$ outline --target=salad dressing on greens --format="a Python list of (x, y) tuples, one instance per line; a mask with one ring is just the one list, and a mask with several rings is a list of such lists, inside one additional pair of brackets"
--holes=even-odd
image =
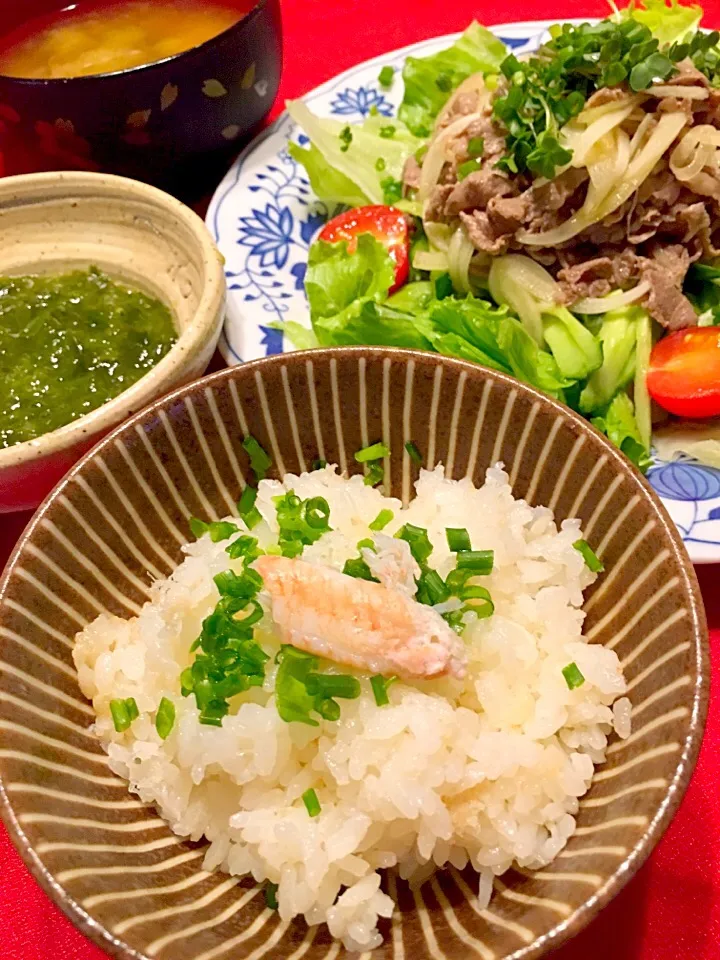
[(158, 300), (110, 279), (96, 268), (59, 275), (0, 277), (0, 449), (31, 440), (76, 420), (123, 392), (156, 364), (167, 353), (177, 337), (169, 309)]

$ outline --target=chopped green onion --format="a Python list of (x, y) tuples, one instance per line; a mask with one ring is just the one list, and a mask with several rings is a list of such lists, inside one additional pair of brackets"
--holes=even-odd
[[(461, 600), (465, 601), (463, 612), (471, 611), (476, 614), (478, 619), (485, 619), (491, 616), (494, 612), (494, 605), (490, 593), (486, 588), (478, 586), (466, 586), (461, 591), (459, 595)], [(480, 601), (480, 603), (470, 602), (471, 601)]]
[(405, 444), (405, 449), (412, 460), (418, 464), (422, 464), (422, 456), (418, 448), (413, 441), (411, 441)]
[(391, 206), (396, 203), (402, 198), (403, 192), (403, 185), (401, 181), (389, 176), (380, 181), (380, 186), (383, 191), (383, 200), (385, 204)]
[(231, 559), (238, 559), (244, 557), (249, 562), (259, 556), (261, 552), (258, 548), (258, 542), (257, 538), (247, 535), (242, 535), (226, 547), (226, 552)]
[(375, 163), (375, 169), (379, 172), (383, 172), (386, 168), (386, 162), (383, 157), (378, 157)]
[(176, 709), (174, 703), (166, 697), (162, 697), (156, 714), (155, 723), (156, 731), (162, 740), (166, 740), (174, 726), (176, 714)]
[(341, 142), (341, 152), (347, 152), (351, 143), (353, 138), (350, 126), (345, 126), (338, 135)]
[(257, 495), (257, 489), (247, 484), (241, 495), (238, 505), (238, 511), (241, 518), (249, 529), (253, 529), (263, 518), (255, 506)]
[(327, 465), (327, 460), (320, 458), (317, 459), (312, 462), (312, 470), (314, 471), (324, 469)]
[(220, 522), (214, 522), (209, 525), (209, 532), (212, 543), (217, 543), (229, 538), (234, 534), (239, 532), (237, 525), (228, 521), (222, 521)]
[(466, 177), (480, 169), (481, 163), (479, 159), (471, 159), (458, 165), (456, 171), (458, 181), (463, 181)]
[(384, 480), (384, 470), (382, 464), (375, 462), (370, 464), (368, 471), (364, 479), (364, 484), (368, 486), (375, 486)]
[(314, 789), (311, 788), (302, 794), (302, 800), (310, 817), (315, 817), (319, 815), (321, 811), (321, 806), (316, 793)]
[(455, 610), (447, 611), (441, 615), (443, 618), (456, 633), (460, 634), (465, 630), (465, 625), (463, 618), (465, 611), (463, 607)]
[(365, 548), (375, 551), (375, 544), (373, 540), (369, 538), (365, 538), (358, 541), (357, 546), (358, 552)]
[(397, 679), (397, 677), (386, 678), (380, 675), (376, 675), (370, 678), (371, 686), (375, 700), (377, 706), (381, 707), (389, 704), (388, 689)]
[(567, 685), (570, 690), (576, 689), (584, 684), (585, 678), (575, 662), (572, 662), (562, 669), (562, 673)]
[(446, 578), (446, 585), (451, 594), (458, 595), (460, 591), (464, 588), (466, 582), (474, 573), (470, 570), (464, 570), (456, 568), (450, 572)]
[(467, 151), (470, 157), (481, 157), (484, 151), (484, 137), (471, 137), (468, 143)]
[(457, 553), (457, 568), (463, 570), (470, 570), (475, 574), (486, 575), (492, 572), (494, 561), (494, 552), (491, 550), (464, 550)]
[(445, 601), (449, 598), (450, 593), (440, 575), (433, 569), (427, 568), (422, 572), (420, 577), (417, 582), (417, 592), (416, 599), (421, 603), (432, 606)]
[(279, 885), (268, 881), (265, 888), (265, 899), (267, 908), (273, 910), (278, 910), (277, 892)]
[(315, 699), (315, 709), (322, 718), (327, 721), (334, 722), (338, 720), (341, 712), (339, 704), (331, 698), (324, 698), (320, 696)]
[(275, 690), (275, 702), (280, 717), (286, 722), (299, 722), (316, 727), (319, 723), (309, 715), (315, 708), (315, 699), (307, 692), (306, 683), (308, 675), (317, 668), (319, 662), (317, 658), (289, 645), (283, 645), (275, 658), (279, 665), (276, 677)]
[(386, 125), (388, 126), (381, 127), (378, 132), (381, 138), (390, 139), (394, 137), (397, 128), (393, 125)]
[(250, 600), (258, 591), (262, 585), (262, 579), (258, 573), (252, 569), (245, 568), (240, 575), (231, 570), (227, 570), (216, 575), (213, 579), (218, 590), (222, 597), (228, 597), (240, 599), (244, 601)]
[(353, 455), (357, 463), (364, 463), (374, 461), (390, 456), (390, 449), (382, 442), (377, 442), (359, 450)]
[(283, 557), (297, 557), (302, 553), (305, 546), (316, 542), (326, 532), (330, 530), (329, 522), (330, 508), (326, 499), (321, 497), (310, 498), (304, 501), (291, 491), (284, 495), (273, 498), (275, 504), (279, 533), (279, 544)]
[(198, 539), (208, 531), (208, 524), (200, 519), (193, 517), (189, 518), (189, 524), (192, 534)]
[(423, 566), (432, 552), (433, 548), (428, 536), (426, 529), (410, 524), (405, 524), (395, 535), (396, 538), (404, 540), (410, 545), (411, 552), (415, 560), (422, 566)]
[(329, 530), (329, 525), (330, 507), (326, 499), (322, 497), (316, 497), (306, 500), (304, 505), (305, 521), (311, 528), (316, 529)]
[(592, 572), (597, 573), (603, 572), (605, 568), (603, 564), (586, 541), (582, 538), (573, 543), (573, 547), (582, 555), (586, 565)]
[(337, 697), (344, 699), (355, 699), (359, 697), (361, 692), (361, 687), (359, 682), (355, 677), (347, 675), (324, 674), (310, 673), (307, 678), (305, 686), (308, 692), (315, 696), (319, 695), (324, 698)]
[(449, 273), (442, 273), (435, 281), (435, 296), (437, 300), (445, 299), (453, 293), (453, 285)]
[(229, 706), (226, 700), (215, 699), (211, 699), (203, 708), (200, 714), (199, 721), (202, 725), (222, 726), (222, 719), (226, 716), (229, 711)]
[(392, 521), (394, 514), (392, 510), (388, 509), (382, 509), (375, 519), (369, 524), (369, 529), (375, 531), (381, 531)]
[(190, 667), (183, 670), (180, 676), (181, 694), (183, 697), (187, 697), (193, 692), (195, 681)]
[(378, 78), (379, 84), (383, 87), (390, 87), (392, 84), (394, 76), (394, 68), (386, 64), (381, 70)]
[(266, 477), (267, 471), (272, 464), (272, 460), (254, 437), (249, 434), (242, 442), (243, 447), (250, 457), (251, 466), (257, 478), (258, 482)]
[(446, 536), (449, 548), (451, 552), (471, 551), (471, 542), (470, 537), (466, 528), (446, 528)]
[(359, 579), (375, 582), (380, 582), (373, 575), (367, 563), (362, 558), (350, 558), (345, 563), (342, 572), (346, 575)]
[(115, 729), (118, 732), (123, 732), (129, 728), (131, 724), (139, 715), (139, 713), (135, 699), (131, 697), (126, 699), (117, 699), (111, 700), (109, 706)]

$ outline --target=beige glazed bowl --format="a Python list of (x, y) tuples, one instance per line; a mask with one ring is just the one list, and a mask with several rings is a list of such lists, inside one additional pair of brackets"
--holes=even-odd
[(372, 952), (372, 960), (537, 960), (579, 930), (620, 890), (648, 856), (673, 816), (690, 779), (702, 737), (709, 690), (707, 631), (695, 575), (675, 527), (645, 481), (620, 453), (574, 412), (515, 380), (473, 364), (429, 354), (378, 348), (350, 348), (283, 355), (222, 371), (175, 391), (118, 428), (75, 467), (33, 518), (0, 583), (0, 814), (33, 875), (76, 924), (114, 958), (134, 960), (360, 960), (330, 942), (327, 928), (287, 922), (266, 906), (264, 891), (253, 879), (203, 871), (203, 847), (173, 834), (153, 809), (130, 797), (89, 729), (95, 715), (79, 687), (71, 650), (78, 630), (104, 612), (131, 618), (151, 596), (152, 579), (167, 576), (182, 558), (182, 545), (192, 539), (189, 517), (216, 520), (230, 513), (252, 471), (242, 438), (252, 434), (272, 457), (271, 477), (305, 471), (317, 457), (359, 473), (353, 452), (380, 439), (392, 450), (385, 463), (385, 491), (408, 502), (419, 470), (404, 448), (415, 441), (428, 468), (443, 462), (450, 477), (482, 483), (488, 465), (503, 461), (516, 497), (553, 508), (556, 518), (580, 517), (585, 536), (606, 569), (585, 595), (587, 639), (615, 650), (623, 665), (633, 712), (630, 738), (610, 741), (606, 759), (579, 805), (576, 831), (556, 861), (538, 872), (512, 870), (504, 875), (487, 910), (477, 908), (477, 874), (446, 869), (414, 891), (389, 871), (383, 886), (399, 904), (393, 919), (380, 921), (384, 944)]
[(35, 507), (70, 467), (102, 434), (161, 395), (201, 374), (211, 358), (221, 329), (226, 291), (222, 258), (199, 217), (188, 208), (164, 192), (125, 178), (101, 174), (68, 172), (17, 176), (0, 180), (0, 276), (34, 273), (60, 273), (95, 265), (116, 279), (122, 280), (162, 300), (170, 308), (179, 334), (177, 342), (158, 364), (125, 392), (83, 417), (40, 438), (0, 450), (0, 513)]

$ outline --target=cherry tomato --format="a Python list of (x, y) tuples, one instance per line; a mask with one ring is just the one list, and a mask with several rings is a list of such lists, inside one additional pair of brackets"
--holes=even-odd
[(382, 205), (371, 205), (350, 210), (337, 216), (328, 222), (319, 235), (319, 239), (328, 242), (347, 241), (350, 253), (355, 249), (359, 235), (368, 233), (385, 246), (395, 264), (395, 281), (389, 292), (393, 293), (407, 281), (409, 270), (409, 231), (407, 217), (401, 211)]
[(660, 340), (652, 350), (647, 380), (648, 391), (654, 400), (667, 411), (676, 415), (691, 418), (703, 418), (720, 415), (720, 326), (690, 328), (672, 333)]

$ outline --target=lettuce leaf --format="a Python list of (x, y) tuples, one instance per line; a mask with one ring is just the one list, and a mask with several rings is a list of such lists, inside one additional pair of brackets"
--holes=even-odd
[[(394, 281), (394, 264), (384, 246), (370, 235), (359, 236), (356, 251), (350, 255), (346, 243), (331, 244), (319, 241), (311, 247), (305, 283), (311, 314), (313, 333), (319, 345), (378, 345), (427, 350), (466, 359), (512, 375), (558, 398), (562, 398), (564, 389), (575, 383), (562, 375), (552, 355), (541, 349), (507, 307), (498, 307), (488, 301), (472, 297), (462, 300), (448, 297), (440, 301), (434, 298), (433, 285), (426, 281), (409, 284), (388, 299), (388, 291)], [(286, 323), (284, 331), (299, 347), (311, 345), (307, 330), (300, 330), (300, 343), (296, 339), (297, 330)]]
[(431, 350), (433, 345), (426, 333), (431, 333), (424, 315), (416, 316), (394, 309), (386, 303), (378, 303), (365, 298), (334, 317), (317, 319), (313, 325), (321, 341), (326, 345), (367, 345), (397, 347), (410, 349)]
[(564, 307), (555, 307), (542, 313), (544, 338), (554, 357), (559, 369), (563, 376), (573, 379), (583, 379), (600, 367), (603, 361), (603, 355), (600, 345), (592, 332)]
[(331, 243), (317, 241), (310, 248), (305, 284), (312, 319), (335, 316), (360, 300), (384, 300), (394, 281), (395, 271), (394, 264), (385, 247), (369, 234), (358, 236), (356, 250), (349, 254), (347, 242)]
[(580, 396), (580, 410), (586, 414), (596, 413), (608, 404), (617, 392), (625, 387), (633, 377), (635, 370), (637, 331), (637, 322), (647, 314), (642, 307), (631, 306), (607, 312), (602, 319), (598, 335), (602, 348), (603, 358), (602, 365), (591, 374)]
[(453, 91), (468, 77), (476, 72), (497, 73), (508, 52), (501, 41), (477, 22), (473, 22), (450, 48), (424, 58), (408, 57), (403, 68), (404, 97), (398, 112), (399, 119), (418, 137), (428, 137), (432, 130), (433, 122)]
[(652, 462), (650, 457), (642, 441), (636, 420), (633, 403), (627, 393), (619, 392), (612, 400), (602, 417), (593, 418), (591, 422), (598, 429), (607, 435), (608, 439), (626, 455), (643, 473), (647, 471)]
[[(436, 332), (433, 342), (436, 351), (449, 354), (450, 344), (458, 351), (463, 343), (462, 353), (456, 352), (451, 355), (462, 356), (503, 372), (511, 374), (553, 396), (561, 398), (564, 390), (572, 382), (562, 376), (552, 356), (541, 349), (519, 321), (503, 306), (499, 307), (485, 300), (469, 297), (464, 300), (446, 298), (430, 307), (428, 316)], [(472, 352), (480, 354), (473, 357)]]
[(682, 5), (676, 0), (641, 0), (639, 4), (632, 3), (618, 15), (622, 19), (632, 18), (647, 27), (662, 46), (682, 41), (687, 35), (696, 31), (703, 16), (703, 10), (698, 4)]
[(683, 291), (693, 305), (699, 316), (699, 325), (707, 326), (720, 324), (720, 268), (707, 264), (696, 263), (691, 266), (686, 276)]
[[(400, 121), (382, 116), (368, 117), (363, 123), (351, 126), (334, 119), (319, 119), (302, 101), (288, 101), (287, 106), (289, 114), (311, 140), (308, 149), (292, 142), (289, 146), (289, 153), (306, 168), (314, 192), (318, 198), (326, 202), (347, 204), (353, 206), (384, 203), (386, 190), (383, 181), (402, 181), (403, 169), (407, 158), (423, 145)], [(351, 138), (347, 144), (339, 136), (348, 127)], [(392, 129), (392, 136), (387, 135)]]
[(288, 153), (305, 168), (313, 191), (318, 198), (330, 203), (347, 205), (351, 207), (362, 206), (369, 203), (369, 199), (352, 180), (330, 164), (313, 142), (306, 149), (291, 140), (288, 145)]

